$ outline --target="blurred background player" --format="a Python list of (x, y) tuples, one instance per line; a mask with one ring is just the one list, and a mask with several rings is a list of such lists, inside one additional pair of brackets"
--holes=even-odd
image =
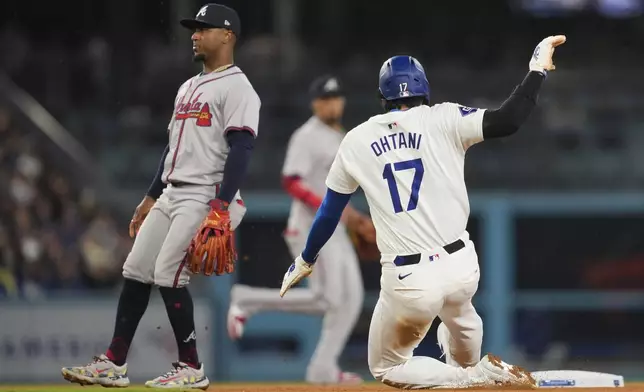
[[(358, 259), (347, 230), (351, 230), (371, 242), (375, 241), (375, 232), (371, 219), (348, 205), (344, 211), (341, 223), (320, 255), (324, 261), (320, 270), (309, 282), (309, 288), (296, 288), (286, 300), (279, 297), (279, 290), (238, 285), (233, 287), (228, 318), (229, 335), (233, 340), (242, 337), (244, 324), (250, 316), (258, 312), (276, 310), (324, 315), (322, 331), (316, 350), (308, 366), (306, 380), (312, 383), (358, 383), (362, 381), (356, 374), (340, 371), (338, 360), (363, 306), (363, 284)], [(320, 206), (326, 187), (324, 182), (339, 146), (345, 135), (345, 131), (341, 123), (345, 104), (342, 88), (337, 77), (323, 76), (313, 81), (310, 87), (312, 117), (292, 134), (290, 139), (282, 172), (284, 188), (293, 199), (284, 238), (294, 258), (302, 251), (316, 211)]]

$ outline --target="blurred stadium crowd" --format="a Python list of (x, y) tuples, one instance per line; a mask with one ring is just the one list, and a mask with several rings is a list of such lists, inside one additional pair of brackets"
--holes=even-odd
[[(376, 21), (388, 12), (382, 7), (361, 8), (362, 0), (334, 10), (322, 10), (316, 2), (301, 7), (298, 34), (281, 34), (275, 25), (265, 21), (271, 2), (252, 7), (242, 1), (230, 2), (238, 6), (246, 29), (235, 60), (248, 75), (262, 98), (261, 128), (266, 132), (260, 140), (245, 189), (278, 189), (280, 165), (263, 165), (267, 159), (282, 159), (289, 134), (309, 115), (306, 88), (311, 80), (322, 72), (336, 72), (348, 85), (347, 127), (353, 126), (379, 111), (375, 82), (379, 65), (393, 53), (409, 52), (425, 63), (430, 80), (433, 101), (456, 101), (471, 106), (497, 106), (525, 73), (527, 58), (543, 33), (566, 32), (570, 42), (558, 60), (559, 68), (542, 94), (541, 105), (523, 131), (506, 142), (491, 142), (487, 148), (473, 150), (469, 158), (468, 175), (471, 188), (537, 189), (541, 190), (638, 188), (644, 180), (644, 159), (635, 146), (642, 145), (644, 117), (644, 79), (637, 77), (642, 55), (637, 48), (644, 44), (644, 26), (641, 18), (608, 19), (592, 14), (566, 18), (534, 19), (491, 1), (486, 7), (472, 3), (467, 14), (445, 7), (418, 6), (421, 16), (404, 13), (404, 28), (396, 28), (394, 35), (358, 15), (363, 11)], [(89, 19), (75, 31), (47, 31), (46, 36), (12, 23), (0, 29), (0, 50), (13, 55), (1, 57), (1, 67), (22, 87), (44, 104), (96, 157), (122, 188), (143, 189), (166, 141), (165, 128), (170, 117), (172, 100), (180, 83), (199, 70), (190, 60), (190, 34), (174, 28), (167, 15), (155, 28), (134, 23), (141, 16), (137, 12), (122, 24), (132, 23), (129, 33), (97, 28)], [(140, 7), (152, 20), (160, 12), (157, 2), (146, 1)], [(394, 10), (388, 18), (397, 19), (402, 11)]]
[(14, 297), (21, 294), (28, 299), (50, 296), (54, 293), (72, 292), (92, 288), (104, 288), (112, 286), (120, 275), (120, 262), (129, 251), (130, 241), (118, 227), (110, 214), (96, 205), (92, 191), (77, 184), (48, 157), (45, 151), (30, 139), (29, 134), (14, 125), (9, 111), (0, 106), (0, 182), (4, 185), (0, 190), (0, 297)]

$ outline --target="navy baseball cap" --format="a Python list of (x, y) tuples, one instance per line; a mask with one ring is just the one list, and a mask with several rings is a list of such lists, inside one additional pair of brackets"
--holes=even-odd
[(194, 19), (182, 19), (180, 22), (181, 25), (189, 29), (194, 30), (200, 28), (221, 28), (231, 30), (235, 35), (239, 36), (241, 32), (241, 23), (237, 12), (232, 8), (219, 4), (211, 3), (203, 6), (197, 13)]
[(341, 85), (340, 81), (337, 77), (330, 75), (325, 75), (315, 79), (310, 85), (309, 92), (311, 99), (322, 98), (340, 97), (344, 96), (344, 92)]

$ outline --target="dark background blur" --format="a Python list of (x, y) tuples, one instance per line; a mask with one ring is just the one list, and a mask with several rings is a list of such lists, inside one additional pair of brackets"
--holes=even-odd
[[(432, 102), (450, 101), (477, 107), (497, 107), (523, 78), (534, 46), (547, 35), (565, 34), (569, 41), (555, 53), (556, 71), (549, 74), (538, 107), (522, 130), (507, 140), (487, 141), (469, 151), (465, 175), (472, 194), (502, 194), (505, 201), (521, 197), (535, 198), (555, 193), (569, 199), (528, 208), (519, 203), (511, 212), (512, 236), (503, 237), (511, 246), (512, 287), (528, 294), (547, 293), (541, 302), (513, 311), (512, 343), (515, 357), (558, 364), (571, 360), (634, 364), (643, 361), (644, 257), (644, 201), (639, 199), (644, 180), (644, 50), (644, 0), (496, 0), (472, 1), (410, 0), (394, 4), (379, 0), (221, 0), (240, 13), (243, 34), (234, 59), (249, 78), (262, 99), (260, 130), (249, 176), (242, 191), (259, 202), (240, 228), (244, 265), (236, 279), (246, 283), (276, 288), (290, 259), (281, 238), (287, 211), (276, 212), (258, 206), (265, 197), (287, 198), (280, 190), (280, 170), (290, 133), (310, 116), (306, 92), (310, 81), (322, 73), (335, 73), (345, 82), (348, 92), (345, 125), (350, 128), (379, 112), (377, 73), (383, 61), (394, 54), (411, 54), (420, 60), (428, 73)], [(5, 0), (0, 3), (0, 197), (0, 296), (30, 300), (66, 293), (117, 293), (121, 267), (131, 244), (126, 232), (128, 219), (152, 179), (167, 138), (166, 130), (178, 86), (201, 69), (191, 61), (190, 33), (179, 26), (178, 19), (194, 15), (205, 0), (155, 0), (27, 1)], [(485, 244), (488, 210), (474, 206), (470, 231), (481, 255), (484, 274), (488, 274)], [(366, 333), (372, 304), (366, 304), (365, 313), (345, 354), (347, 363), (364, 361)], [(365, 287), (378, 294), (379, 263), (363, 263)], [(76, 156), (52, 131), (54, 118), (82, 147)], [(420, 350), (436, 355), (434, 327)], [(568, 307), (554, 306), (559, 294), (572, 295)], [(52, 118), (30, 108), (41, 105)]]

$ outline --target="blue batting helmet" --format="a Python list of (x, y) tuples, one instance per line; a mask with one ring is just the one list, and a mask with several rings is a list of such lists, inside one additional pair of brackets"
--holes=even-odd
[(379, 90), (383, 97), (387, 101), (410, 97), (425, 97), (429, 103), (430, 92), (429, 83), (426, 77), (424, 69), (420, 62), (413, 57), (405, 55), (391, 57), (385, 61), (380, 69), (379, 78)]

